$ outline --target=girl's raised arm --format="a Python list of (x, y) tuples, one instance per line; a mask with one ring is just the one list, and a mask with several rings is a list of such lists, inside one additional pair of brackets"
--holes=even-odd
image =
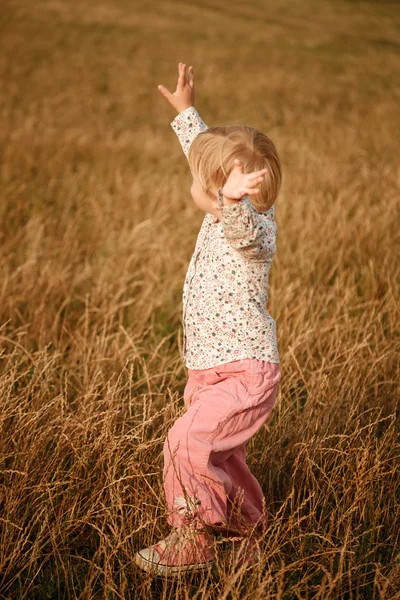
[(178, 68), (179, 73), (176, 91), (172, 94), (165, 86), (159, 85), (158, 89), (170, 103), (179, 113), (172, 122), (171, 125), (178, 138), (186, 157), (188, 157), (189, 149), (193, 141), (201, 131), (205, 131), (208, 127), (202, 120), (194, 106), (195, 93), (194, 82), (193, 66), (189, 66), (188, 73), (186, 71), (186, 67), (185, 63), (179, 63)]
[(172, 122), (171, 125), (178, 138), (185, 156), (188, 157), (189, 150), (192, 143), (198, 134), (208, 129), (207, 125), (202, 120), (196, 109), (192, 106), (178, 114)]

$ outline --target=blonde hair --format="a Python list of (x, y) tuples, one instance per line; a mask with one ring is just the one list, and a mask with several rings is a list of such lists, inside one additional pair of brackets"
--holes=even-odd
[(259, 212), (267, 211), (273, 204), (277, 197), (281, 184), (282, 175), (280, 161), (274, 144), (265, 134), (251, 127), (231, 125), (211, 127), (197, 135), (190, 147), (188, 155), (189, 164), (192, 174), (196, 175), (203, 190), (216, 199), (217, 190), (224, 185), (231, 171), (234, 167), (234, 159), (241, 159), (244, 173), (248, 173), (265, 168), (269, 169), (262, 182), (256, 186), (261, 190), (255, 195), (248, 196), (252, 203)]

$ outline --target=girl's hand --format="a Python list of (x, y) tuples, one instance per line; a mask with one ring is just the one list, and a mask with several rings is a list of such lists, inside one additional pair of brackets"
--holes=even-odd
[(259, 192), (259, 188), (254, 187), (257, 185), (264, 179), (265, 174), (268, 170), (267, 168), (247, 174), (243, 174), (243, 165), (240, 160), (236, 159), (234, 160), (235, 166), (230, 173), (226, 182), (222, 189), (222, 192), (225, 199), (233, 201), (239, 200), (245, 195), (254, 195)]
[(176, 91), (172, 93), (165, 87), (159, 84), (158, 89), (163, 95), (178, 112), (179, 113), (189, 107), (194, 105), (195, 96), (193, 67), (189, 65), (188, 74), (186, 74), (186, 65), (183, 63), (179, 63), (178, 68), (179, 75), (178, 78)]

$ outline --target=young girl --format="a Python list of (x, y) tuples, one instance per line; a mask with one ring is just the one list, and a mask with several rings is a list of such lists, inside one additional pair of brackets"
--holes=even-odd
[(266, 135), (248, 126), (226, 126), (207, 128), (194, 107), (194, 68), (180, 62), (177, 89), (172, 95), (164, 86), (157, 87), (179, 114), (171, 124), (188, 159), (193, 178), (191, 194), (195, 203), (205, 214), (184, 284), (183, 295), (184, 355), (189, 378), (184, 391), (186, 410), (169, 431), (165, 441), (163, 478), (171, 533), (167, 538), (137, 553), (134, 560), (140, 567), (153, 574), (168, 575), (181, 571), (208, 568), (215, 560), (214, 535), (221, 531), (245, 537), (256, 531), (259, 539), (266, 530), (268, 518), (263, 491), (245, 461), (246, 444), (268, 419), (274, 405), (281, 377), (274, 319), (267, 312), (268, 276), (275, 251), (276, 226), (273, 205), (281, 185), (281, 167), (274, 144)]

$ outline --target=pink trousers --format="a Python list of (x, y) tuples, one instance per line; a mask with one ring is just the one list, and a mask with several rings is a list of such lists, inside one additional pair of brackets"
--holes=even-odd
[(178, 527), (192, 519), (200, 527), (205, 525), (218, 526), (242, 530), (252, 526), (264, 532), (269, 521), (263, 491), (245, 461), (246, 443), (262, 426), (271, 414), (275, 401), (281, 376), (280, 365), (256, 359), (242, 359), (204, 370), (188, 370), (188, 379), (184, 392), (186, 411), (174, 424), (168, 433), (164, 445), (164, 463), (163, 474), (164, 488), (168, 509), (168, 523), (173, 527)]

